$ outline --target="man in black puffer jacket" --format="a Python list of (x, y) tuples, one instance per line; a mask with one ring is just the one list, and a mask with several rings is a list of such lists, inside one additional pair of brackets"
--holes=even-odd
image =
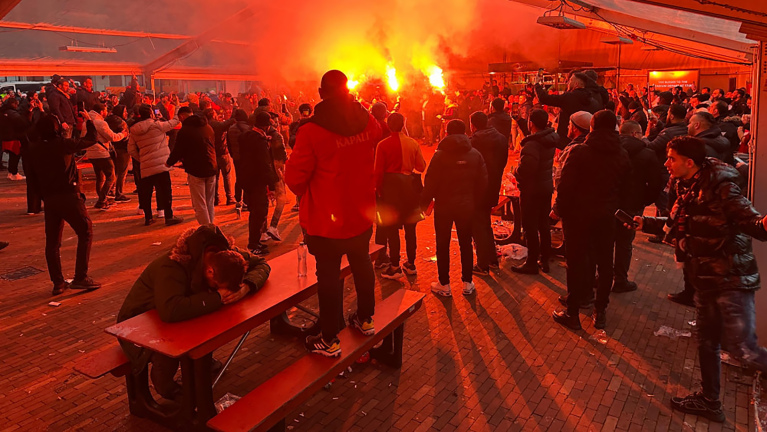
[(488, 115), (488, 126), (493, 128), (506, 137), (507, 143), (511, 136), (512, 120), (509, 114), (504, 111), (505, 103), (504, 99), (496, 98), (491, 103), (493, 110), (493, 112)]
[(737, 184), (739, 173), (732, 167), (714, 158), (706, 157), (707, 150), (703, 142), (696, 138), (681, 137), (669, 142), (666, 166), (671, 175), (677, 198), (669, 218), (634, 217), (640, 229), (648, 233), (665, 234), (666, 241), (675, 244), (675, 259), (683, 265), (694, 288), (697, 313), (698, 345), (702, 390), (684, 398), (672, 397), (671, 404), (673, 408), (682, 412), (703, 416), (713, 421), (723, 422), (725, 418), (720, 400), (720, 347), (745, 364), (767, 373), (767, 349), (758, 345), (755, 333), (755, 292), (760, 286), (760, 278), (755, 257), (752, 251), (752, 238), (763, 241), (767, 240), (765, 221), (742, 194)]
[(734, 159), (729, 140), (723, 135), (721, 129), (716, 125), (716, 121), (710, 113), (706, 112), (696, 112), (690, 119), (688, 126), (688, 131), (689, 135), (700, 139), (706, 146), (707, 156), (716, 158), (731, 165), (734, 165)]
[(551, 255), (551, 239), (549, 223), (549, 216), (553, 191), (553, 163), (559, 136), (548, 124), (548, 115), (544, 110), (536, 109), (531, 112), (529, 124), (531, 134), (521, 141), (522, 148), (520, 160), (514, 174), (518, 182), (520, 193), (520, 204), (522, 212), (522, 225), (524, 229), (528, 254), (527, 259), (524, 264), (518, 267), (512, 267), (513, 271), (526, 274), (538, 274), (539, 264), (544, 272), (549, 273), (548, 261)]
[(582, 329), (578, 314), (581, 304), (593, 293), (594, 279), (597, 268), (599, 273), (595, 306), (595, 328), (605, 328), (606, 312), (613, 278), (614, 214), (619, 207), (621, 198), (625, 196), (630, 172), (630, 163), (627, 152), (623, 149), (616, 131), (617, 118), (612, 111), (603, 110), (592, 116), (591, 131), (583, 144), (573, 146), (565, 162), (558, 187), (557, 208), (562, 220), (565, 239), (567, 246), (566, 254), (567, 266), (567, 311), (554, 312), (554, 320), (573, 329)]
[[(626, 193), (622, 198), (621, 209), (633, 217), (642, 215), (646, 206), (654, 202), (666, 184), (665, 173), (654, 152), (639, 138), (643, 135), (640, 123), (630, 120), (622, 124), (620, 130), (620, 140), (621, 144), (628, 154), (631, 164), (631, 173)], [(637, 290), (637, 284), (627, 279), (632, 257), (632, 245), (635, 235), (635, 231), (624, 227), (622, 223), (616, 220), (614, 278), (612, 292), (619, 293)]]
[(557, 133), (560, 139), (558, 146), (559, 149), (563, 149), (568, 145), (570, 141), (567, 137), (568, 128), (570, 116), (574, 113), (580, 111), (586, 111), (593, 114), (600, 109), (601, 100), (597, 101), (593, 96), (591, 92), (585, 88), (590, 79), (585, 75), (581, 73), (575, 73), (570, 78), (567, 91), (563, 94), (559, 95), (549, 95), (543, 86), (539, 85), (535, 87), (538, 98), (541, 104), (557, 107), (561, 107), (559, 118)]
[(492, 208), (498, 205), (499, 196), (504, 170), (508, 161), (509, 146), (507, 137), (497, 130), (489, 125), (488, 116), (481, 112), (474, 112), (470, 118), (472, 134), (471, 141), (472, 147), (480, 152), (486, 164), (488, 180), (488, 186), (483, 200), (479, 205), (475, 214), (472, 230), (473, 237), (476, 244), (477, 258), (477, 265), (473, 268), (474, 273), (481, 275), (488, 275), (490, 266), (499, 267), (495, 246), (491, 220), (491, 214)]
[(461, 257), (463, 289), (464, 295), (472, 295), (475, 290), (472, 278), (473, 255), (471, 241), (472, 222), (476, 210), (485, 197), (488, 180), (487, 169), (483, 158), (479, 151), (473, 148), (466, 134), (466, 125), (458, 119), (449, 121), (447, 128), (448, 136), (441, 141), (426, 172), (421, 205), (426, 209), (434, 200), (434, 217), (437, 261), (439, 281), (431, 283), (431, 289), (435, 294), (445, 297), (452, 296), (449, 283), (451, 231), (454, 223), (458, 237)]

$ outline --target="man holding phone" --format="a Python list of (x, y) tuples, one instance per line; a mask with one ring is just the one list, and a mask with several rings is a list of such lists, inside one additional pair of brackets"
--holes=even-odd
[(705, 417), (712, 421), (723, 422), (725, 418), (719, 397), (721, 368), (720, 349), (722, 343), (730, 355), (747, 365), (767, 373), (767, 349), (758, 345), (755, 330), (755, 314), (754, 293), (761, 286), (756, 260), (752, 251), (751, 238), (767, 242), (766, 219), (762, 217), (742, 194), (737, 184), (739, 175), (737, 170), (720, 160), (706, 156), (706, 145), (702, 140), (692, 137), (677, 137), (667, 145), (667, 158), (665, 165), (672, 178), (670, 195), (674, 203), (669, 217), (635, 217), (636, 228), (648, 233), (665, 235), (665, 241), (675, 244), (675, 260), (683, 264), (694, 290), (694, 298), (697, 311), (698, 345), (702, 390), (683, 398), (675, 397), (670, 400), (672, 408), (682, 412)]

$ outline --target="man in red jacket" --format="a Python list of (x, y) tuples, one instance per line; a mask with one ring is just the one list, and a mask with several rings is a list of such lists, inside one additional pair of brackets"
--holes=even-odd
[(374, 156), (377, 142), (381, 140), (382, 130), (374, 117), (349, 95), (346, 76), (341, 71), (331, 70), (323, 76), (319, 91), (322, 101), (316, 106), (314, 115), (298, 129), (295, 146), (285, 168), (285, 183), (301, 200), (299, 215), (300, 224), (306, 233), (305, 240), (310, 253), (316, 258), (321, 335), (307, 337), (306, 346), (309, 351), (330, 357), (341, 356), (341, 347), (337, 335), (340, 330), (343, 310), (343, 285), (340, 281), (341, 256), (347, 255), (356, 287), (358, 310), (349, 317), (350, 324), (366, 335), (374, 334), (373, 314), (375, 307), (374, 289), (375, 277), (369, 254), (369, 246), (375, 212)]

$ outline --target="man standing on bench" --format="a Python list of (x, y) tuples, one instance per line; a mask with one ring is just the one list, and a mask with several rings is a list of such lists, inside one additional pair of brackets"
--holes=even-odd
[[(163, 322), (177, 322), (197, 317), (217, 310), (224, 304), (234, 303), (249, 293), (257, 291), (265, 284), (270, 272), (270, 267), (263, 259), (233, 246), (231, 241), (215, 225), (204, 225), (194, 229), (190, 229), (184, 232), (170, 251), (150, 263), (130, 290), (118, 314), (117, 323), (151, 310), (156, 309)], [(152, 367), (150, 375), (157, 393), (165, 399), (174, 399), (181, 393), (181, 386), (173, 380), (179, 365), (179, 360), (162, 355), (126, 342), (120, 341), (121, 346), (132, 364), (133, 373), (140, 373), (151, 361)]]
[(349, 317), (350, 324), (366, 335), (375, 334), (373, 317), (375, 306), (374, 288), (375, 276), (369, 253), (369, 247), (375, 211), (374, 157), (376, 145), (381, 139), (382, 131), (377, 121), (348, 92), (346, 75), (337, 70), (331, 70), (322, 77), (319, 91), (322, 101), (316, 106), (314, 115), (299, 127), (293, 152), (285, 167), (285, 183), (301, 200), (299, 215), (300, 224), (306, 232), (305, 238), (309, 251), (316, 258), (321, 335), (307, 337), (306, 346), (309, 351), (329, 357), (336, 357), (341, 355), (340, 341), (337, 336), (343, 325), (343, 283), (340, 279), (341, 258), (346, 254), (356, 287), (358, 310)]

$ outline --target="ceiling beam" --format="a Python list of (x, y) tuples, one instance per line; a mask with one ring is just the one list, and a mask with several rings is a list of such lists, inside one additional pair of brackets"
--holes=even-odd
[[(605, 21), (654, 33), (709, 45), (749, 54), (753, 52), (753, 45), (678, 27), (660, 22), (602, 8), (592, 5), (585, 0), (581, 0), (576, 3), (587, 7), (583, 10), (565, 9), (566, 13), (596, 20)], [(550, 10), (552, 3), (548, 0), (509, 0), (515, 2)]]
[(721, 0), (704, 2), (696, 0), (631, 0), (636, 2), (680, 10), (746, 23), (763, 26), (767, 25), (767, 2), (755, 0), (750, 1), (738, 0)]
[(150, 62), (143, 67), (144, 73), (147, 77), (151, 77), (157, 71), (192, 53), (198, 49), (203, 45), (213, 40), (216, 34), (220, 33), (222, 29), (227, 29), (253, 17), (255, 13), (250, 7), (246, 7), (218, 24), (213, 26), (199, 35), (185, 42)]
[(141, 72), (141, 65), (134, 63), (96, 62), (87, 62), (47, 61), (24, 59), (4, 59), (0, 64), (0, 76), (51, 76), (56, 73), (63, 76), (82, 75), (92, 75), (96, 76), (103, 75), (134, 75)]
[(0, 20), (4, 17), (13, 9), (19, 4), (21, 0), (0, 0)]

